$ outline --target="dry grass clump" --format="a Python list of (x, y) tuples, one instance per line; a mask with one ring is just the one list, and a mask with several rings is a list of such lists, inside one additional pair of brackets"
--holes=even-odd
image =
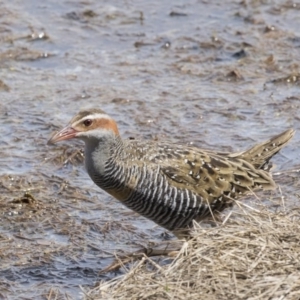
[(300, 299), (300, 228), (299, 224), (300, 214), (299, 210), (293, 210), (289, 214), (266, 211), (252, 211), (251, 214), (242, 215), (235, 211), (234, 217), (227, 220), (226, 224), (218, 227), (205, 229), (198, 226), (195, 230), (194, 239), (184, 243), (179, 253), (172, 263), (162, 266), (150, 258), (145, 257), (141, 260), (125, 275), (107, 282), (103, 282), (97, 287), (86, 293), (86, 299), (223, 299), (279, 299)]

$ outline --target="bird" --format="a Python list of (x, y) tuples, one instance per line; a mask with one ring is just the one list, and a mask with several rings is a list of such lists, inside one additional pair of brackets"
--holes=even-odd
[(239, 199), (258, 190), (270, 190), (276, 187), (270, 171), (272, 164), (270, 160), (276, 153), (288, 143), (295, 133), (294, 129), (289, 129), (262, 143), (257, 144), (245, 151), (237, 153), (225, 153), (164, 141), (137, 139), (123, 139), (120, 135), (117, 122), (102, 110), (94, 108), (82, 110), (73, 117), (66, 127), (55, 133), (48, 141), (48, 145), (75, 138), (81, 140), (85, 143), (85, 165), (87, 172), (95, 184), (132, 210), (149, 219), (171, 232), (179, 239), (190, 237), (194, 221), (198, 222), (210, 218), (231, 206)]

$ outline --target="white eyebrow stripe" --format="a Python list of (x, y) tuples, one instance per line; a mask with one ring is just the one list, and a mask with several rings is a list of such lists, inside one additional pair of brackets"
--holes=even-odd
[(104, 119), (111, 120), (111, 119), (108, 115), (99, 113), (95, 114), (88, 115), (75, 122), (74, 125), (75, 126), (84, 121), (85, 120), (89, 119), (93, 120), (98, 119)]

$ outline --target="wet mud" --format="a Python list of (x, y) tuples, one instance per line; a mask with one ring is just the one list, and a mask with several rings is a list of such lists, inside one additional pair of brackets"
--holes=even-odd
[[(299, 114), (300, 48), (300, 3), (289, 1), (179, 1), (172, 2), (148, 1), (59, 1), (50, 0), (39, 3), (35, 1), (0, 2), (0, 114), (0, 251), (0, 299), (80, 299), (84, 297), (80, 287), (92, 287), (101, 280), (106, 280), (121, 274), (124, 270), (102, 274), (98, 272), (113, 262), (116, 254), (120, 255), (173, 237), (153, 223), (128, 210), (93, 184), (84, 170), (82, 145), (79, 141), (52, 147), (46, 145), (48, 139), (55, 130), (64, 126), (79, 109), (86, 107), (101, 108), (114, 117), (124, 138), (165, 139), (175, 142), (223, 151), (240, 151), (293, 126), (297, 132), (291, 143), (274, 158), (274, 177), (281, 189), (261, 195), (274, 209), (284, 200), (286, 209), (299, 206), (299, 175), (300, 163), (298, 147), (300, 136)], [(258, 199), (249, 199), (249, 205)]]

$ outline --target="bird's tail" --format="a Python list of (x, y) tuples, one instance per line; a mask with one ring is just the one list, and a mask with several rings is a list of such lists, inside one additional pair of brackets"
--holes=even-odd
[(232, 157), (242, 158), (244, 160), (250, 163), (257, 169), (269, 170), (273, 166), (269, 162), (272, 157), (277, 153), (288, 143), (295, 133), (294, 129), (289, 129), (281, 133), (262, 143), (258, 144), (251, 148), (243, 152), (237, 153), (230, 155)]

